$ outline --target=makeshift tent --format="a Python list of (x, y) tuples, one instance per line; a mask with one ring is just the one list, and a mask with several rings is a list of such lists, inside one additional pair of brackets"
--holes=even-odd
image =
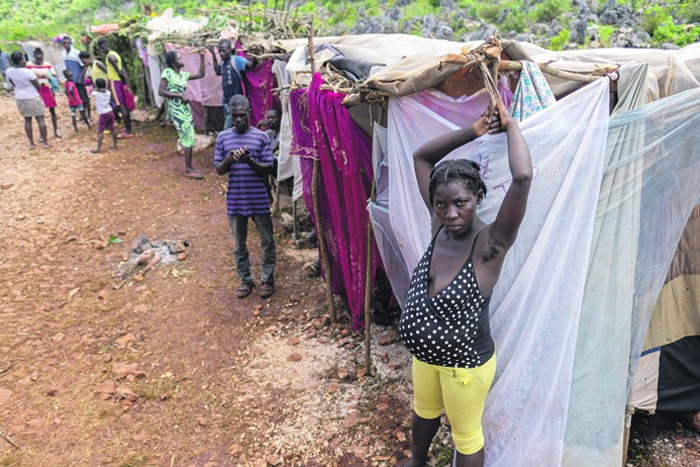
[[(664, 74), (663, 66), (652, 66), (620, 69), (618, 112), (608, 119), (607, 80), (601, 80), (572, 94), (572, 89), (557, 90), (559, 76), (547, 74), (555, 95), (570, 95), (526, 120), (521, 125), (537, 159), (532, 200), (519, 240), (510, 253), (493, 299), (492, 324), (499, 354), (498, 378), (487, 403), (486, 424), (488, 465), (621, 465), (623, 424), (630, 375), (634, 373), (653, 306), (682, 230), (700, 191), (700, 156), (694, 153), (698, 137), (692, 129), (697, 123), (700, 100), (696, 78), (679, 80)], [(456, 56), (462, 45), (424, 41), (402, 60), (390, 62), (417, 41), (395, 39), (392, 49), (376, 38), (349, 38), (328, 40), (343, 55), (368, 62), (381, 55), (386, 66), (375, 70), (366, 82), (341, 88), (349, 105), (390, 94), (387, 135), (374, 125), (378, 200), (371, 208), (382, 257), (400, 302), (412, 269), (429, 241), (427, 212), (417, 194), (410, 156), (417, 145), (440, 132), (473, 122), (478, 93), (465, 98), (449, 94), (466, 83), (445, 83), (450, 77), (475, 65), (469, 56)], [(480, 162), (491, 193), (479, 214), (491, 219), (508, 185), (503, 137), (486, 137), (456, 153)], [(671, 57), (668, 68), (680, 75), (685, 63)], [(635, 52), (620, 62), (633, 64), (642, 57)], [(686, 91), (633, 110), (647, 101), (682, 91)], [(579, 69), (562, 71), (595, 72), (596, 67), (588, 64)], [(365, 40), (372, 44), (364, 54), (357, 44)], [(300, 83), (309, 82), (298, 69), (296, 77)], [(372, 126), (372, 116), (357, 119)], [(602, 327), (608, 339), (596, 339)], [(640, 91), (642, 84), (659, 92)], [(615, 286), (603, 287), (615, 279)]]

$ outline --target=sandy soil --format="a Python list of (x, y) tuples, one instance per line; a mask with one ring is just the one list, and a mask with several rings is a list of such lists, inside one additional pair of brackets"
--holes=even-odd
[[(374, 377), (364, 377), (364, 336), (352, 331), (348, 314), (338, 300), (339, 324), (324, 324), (326, 305), (321, 279), (306, 279), (301, 266), (314, 258), (314, 251), (292, 251), (290, 234), (274, 219), (278, 247), (277, 292), (267, 301), (254, 294), (240, 301), (234, 295), (239, 284), (232, 256), (233, 243), (225, 212), (222, 179), (213, 172), (213, 149), (196, 152), (194, 160), (206, 180), (187, 180), (182, 176), (184, 160), (175, 150), (177, 139), (174, 129), (139, 125), (136, 138), (119, 141), (120, 149), (95, 156), (87, 151), (95, 144), (95, 131), (73, 134), (65, 98), (59, 97), (61, 141), (50, 138), (54, 148), (29, 151), (13, 98), (1, 97), (0, 102), (0, 216), (0, 427), (21, 449), (0, 439), (0, 467), (21, 466), (335, 466), (393, 466), (402, 464), (409, 453), (410, 357), (399, 343), (378, 346), (376, 342), (391, 329), (373, 326)], [(188, 241), (186, 258), (169, 265), (159, 264), (147, 272), (127, 264), (132, 242), (141, 233), (154, 242), (176, 239)], [(452, 449), (447, 426), (443, 427), (434, 444), (430, 465), (450, 465)], [(248, 242), (254, 273), (259, 278), (261, 268), (259, 240), (252, 226)]]

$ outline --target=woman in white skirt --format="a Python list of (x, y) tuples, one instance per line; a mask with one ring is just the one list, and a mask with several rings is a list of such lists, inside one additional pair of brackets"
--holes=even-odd
[(31, 71), (25, 68), (26, 62), (24, 55), (18, 52), (14, 52), (11, 56), (12, 68), (7, 70), (7, 80), (14, 86), (15, 90), (16, 103), (20, 113), (25, 118), (25, 130), (30, 143), (30, 149), (35, 149), (32, 125), (32, 117), (34, 117), (38, 123), (40, 134), (40, 141), (46, 147), (51, 147), (47, 139), (47, 131), (44, 119), (46, 108), (43, 100), (39, 93), (40, 85), (36, 75)]

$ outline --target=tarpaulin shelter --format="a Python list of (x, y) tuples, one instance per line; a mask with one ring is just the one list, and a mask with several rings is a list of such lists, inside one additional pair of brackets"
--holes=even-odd
[[(683, 230), (700, 193), (700, 137), (695, 130), (700, 119), (700, 94), (692, 60), (686, 65), (683, 51), (643, 54), (633, 51), (607, 50), (611, 56), (585, 60), (585, 55), (606, 53), (595, 51), (570, 52), (564, 65), (557, 62), (540, 66), (558, 102), (544, 106), (520, 124), (531, 149), (535, 171), (531, 199), (520, 236), (508, 257), (492, 300), (492, 326), (499, 358), (498, 374), (486, 406), (487, 465), (616, 466), (622, 464), (627, 397), (647, 333), (650, 319)], [(301, 129), (293, 134), (307, 151), (324, 145), (336, 164), (332, 173), (335, 179), (344, 159), (343, 146), (331, 147), (333, 132), (318, 133), (313, 108), (322, 98), (342, 99), (347, 105), (366, 106), (355, 120), (374, 134), (374, 164), (369, 175), (377, 182), (377, 201), (370, 206), (379, 249), (399, 302), (403, 304), (409, 276), (429, 241), (430, 221), (415, 184), (411, 154), (419, 144), (440, 133), (474, 123), (489, 100), (468, 78), (475, 61), (456, 44), (405, 37), (367, 36), (326, 40), (346, 58), (385, 65), (374, 68), (367, 80), (340, 87), (321, 76), (300, 78), (306, 100), (292, 116)], [(504, 136), (486, 136), (450, 155), (479, 161), (490, 193), (479, 212), (485, 221), (492, 220), (509, 184)], [(567, 73), (592, 75), (606, 64), (620, 76), (611, 106), (609, 80), (605, 76), (582, 88), (583, 79), (567, 85)], [(539, 63), (526, 46), (506, 43), (503, 72), (514, 59)], [(386, 125), (374, 124), (380, 112), (370, 115), (371, 103), (387, 101)]]

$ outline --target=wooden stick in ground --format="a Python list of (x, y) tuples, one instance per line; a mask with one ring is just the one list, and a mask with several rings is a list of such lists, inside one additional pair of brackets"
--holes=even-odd
[[(320, 160), (313, 160), (312, 185), (312, 194), (314, 209), (321, 264), (323, 268), (328, 306), (328, 310), (331, 322), (336, 323), (336, 318), (331, 279), (331, 272), (323, 229), (323, 225), (320, 207), (319, 194)], [(308, 26), (308, 45), (310, 65), (311, 65), (312, 77), (316, 71), (314, 56), (313, 27), (313, 22)]]
[[(371, 320), (370, 305), (372, 290), (372, 274), (373, 248), (374, 240), (372, 219), (368, 216), (368, 233), (367, 240), (368, 244), (367, 251), (367, 258), (365, 282), (365, 300), (364, 304), (365, 318), (365, 376), (371, 376)], [(371, 203), (376, 203), (376, 179), (373, 174), (372, 188), (371, 193)]]
[(1, 427), (0, 429), (0, 436), (14, 447), (17, 449), (21, 449), (20, 448), (6, 433)]

